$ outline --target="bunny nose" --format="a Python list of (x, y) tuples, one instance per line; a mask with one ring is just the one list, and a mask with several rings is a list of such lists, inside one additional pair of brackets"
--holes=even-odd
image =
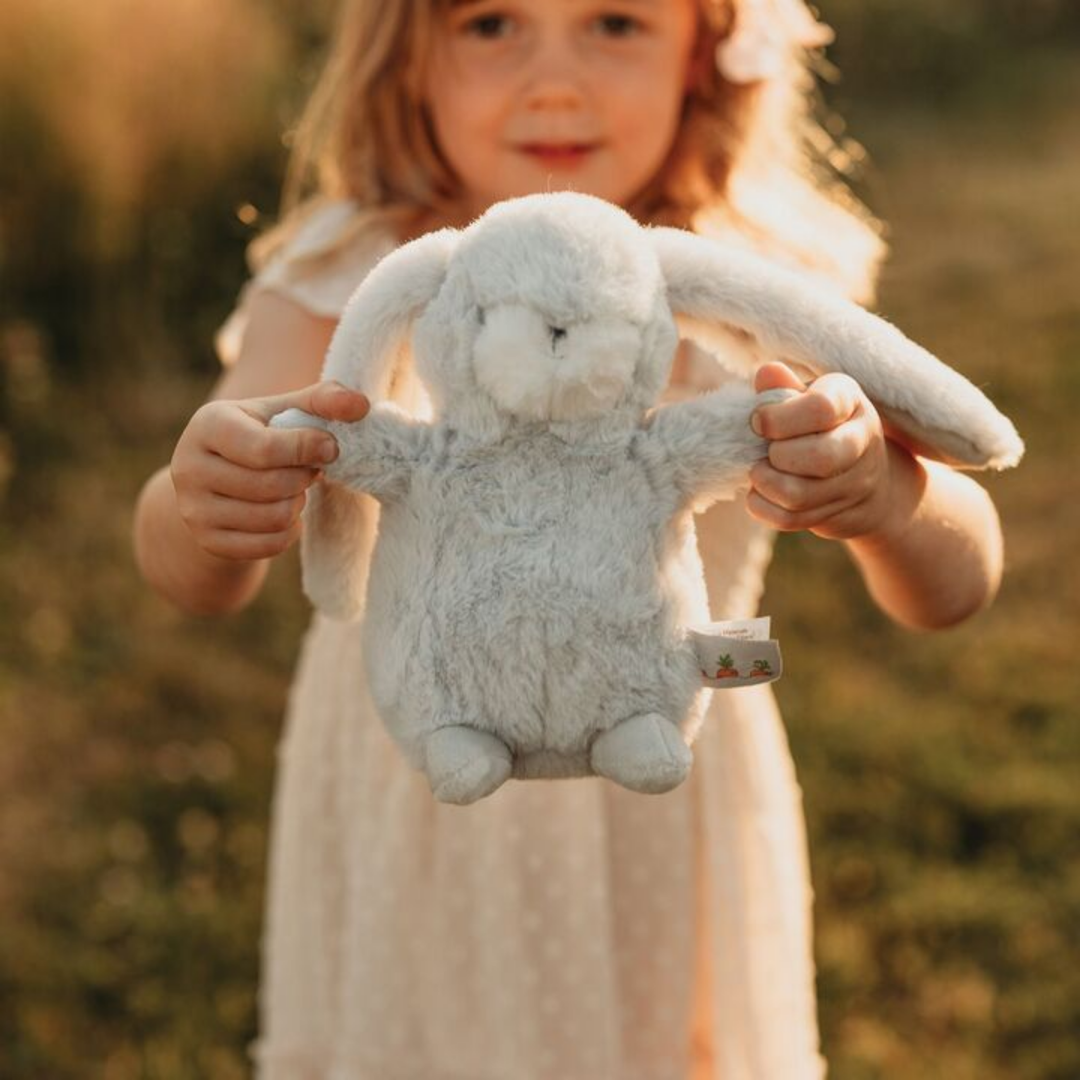
[(550, 333), (553, 346), (559, 340), (566, 337), (567, 333), (566, 329), (561, 327), (549, 326), (548, 328)]

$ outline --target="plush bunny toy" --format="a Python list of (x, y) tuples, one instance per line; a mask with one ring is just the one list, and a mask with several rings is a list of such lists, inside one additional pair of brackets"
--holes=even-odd
[[(692, 514), (746, 486), (749, 466), (768, 452), (748, 423), (752, 410), (778, 394), (756, 395), (743, 383), (658, 409), (678, 340), (675, 312), (691, 335), (708, 336), (708, 325), (731, 326), (810, 372), (849, 372), (918, 451), (970, 467), (1006, 467), (1018, 462), (1023, 447), (1012, 426), (975, 387), (885, 322), (799, 274), (677, 229), (640, 227), (626, 212), (593, 197), (560, 192), (497, 203), (466, 229), (431, 232), (386, 255), (353, 294), (329, 348), (323, 375), (357, 388), (372, 400), (371, 412), (358, 423), (325, 422), (294, 410), (274, 418), (275, 426), (321, 425), (335, 434), (341, 453), (309, 496), (302, 552), (306, 592), (323, 612), (344, 618), (363, 612), (362, 644), (373, 700), (391, 735), (441, 801), (468, 804), (496, 790), (506, 779), (601, 775), (639, 792), (664, 793), (684, 780), (709, 696), (687, 629), (710, 620)], [(429, 423), (384, 400), (411, 328), (414, 362), (435, 410)], [(379, 531), (366, 584), (358, 565), (359, 495), (365, 492), (379, 502)]]

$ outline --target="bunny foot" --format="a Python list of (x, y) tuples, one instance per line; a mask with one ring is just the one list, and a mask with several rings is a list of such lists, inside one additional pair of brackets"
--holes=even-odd
[(643, 713), (622, 721), (594, 739), (590, 754), (590, 761), (594, 772), (639, 793), (660, 794), (675, 788), (686, 779), (693, 761), (693, 755), (676, 726), (657, 713)]
[(511, 774), (513, 759), (509, 748), (494, 735), (468, 726), (457, 725), (440, 728), (429, 736), (426, 743), (426, 772), (435, 798), (440, 801), (460, 805), (468, 805), (490, 794), (503, 784)]

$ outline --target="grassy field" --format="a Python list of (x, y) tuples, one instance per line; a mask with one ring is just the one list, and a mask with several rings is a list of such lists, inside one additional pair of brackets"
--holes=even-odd
[[(1080, 578), (1069, 563), (1080, 542), (1080, 515), (1068, 466), (1080, 449), (1072, 410), (1080, 401), (1080, 111), (1075, 59), (1048, 54), (1039, 74), (1043, 107), (1013, 107), (887, 110), (843, 103), (875, 163), (864, 180), (867, 197), (892, 226), (894, 253), (883, 282), (880, 310), (986, 389), (1022, 430), (1029, 454), (1019, 471), (984, 478), (1001, 511), (1007, 542), (1007, 579), (994, 607), (958, 629), (928, 636), (897, 629), (871, 605), (841, 547), (809, 536), (781, 536), (764, 604), (785, 647), (786, 675), (777, 686), (807, 802), (815, 889), (821, 1023), (833, 1080), (1070, 1080), (1080, 1075), (1080, 968), (1075, 954), (1080, 915), (1080, 678), (1071, 652), (1080, 636)], [(267, 591), (250, 611), (227, 623), (183, 619), (149, 594), (134, 575), (128, 544), (133, 499), (143, 478), (167, 458), (176, 432), (207, 390), (210, 369), (175, 364), (165, 331), (150, 325), (150, 346), (126, 363), (70, 374), (39, 323), (5, 313), (0, 329), (4, 427), (0, 431), (0, 981), (0, 1076), (7, 1080), (232, 1080), (246, 1075), (244, 1049), (253, 1032), (268, 802), (283, 699), (306, 613), (293, 558), (276, 567)]]
[[(1006, 578), (994, 608), (954, 630), (931, 635), (910, 634), (883, 620), (856, 585), (858, 578), (841, 549), (807, 535), (781, 537), (764, 604), (786, 636), (786, 676), (778, 688), (806, 796), (817, 907), (817, 942), (823, 1034), (835, 1077), (844, 1080), (892, 1077), (1065, 1080), (1080, 1075), (1080, 973), (1074, 952), (1080, 912), (1080, 797), (1075, 780), (1080, 759), (1080, 674), (1071, 650), (1080, 633), (1080, 578), (1071, 562), (1080, 537), (1080, 514), (1066, 467), (1079, 450), (1073, 411), (1080, 399), (1080, 298), (1075, 285), (1080, 254), (1080, 117), (1075, 110), (1039, 114), (1017, 109), (956, 121), (937, 115), (878, 118), (870, 144), (879, 165), (870, 179), (874, 204), (892, 224), (893, 258), (884, 278), (880, 308), (918, 339), (969, 375), (1015, 418), (1027, 442), (1027, 459), (1016, 472), (982, 478), (1000, 509), (1006, 537)], [(1069, 74), (1057, 85), (1063, 100), (1080, 99), (1080, 80)]]

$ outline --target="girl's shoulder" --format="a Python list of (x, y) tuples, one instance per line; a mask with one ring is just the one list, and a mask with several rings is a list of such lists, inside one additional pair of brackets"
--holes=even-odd
[(286, 297), (317, 318), (339, 318), (350, 296), (373, 266), (400, 243), (392, 230), (379, 216), (366, 212), (352, 199), (323, 198), (310, 202), (249, 247), (248, 262), (252, 274), (242, 288), (233, 311), (215, 334), (215, 347), (222, 364), (229, 365), (236, 359), (246, 330), (251, 302), (259, 291), (271, 291)]

